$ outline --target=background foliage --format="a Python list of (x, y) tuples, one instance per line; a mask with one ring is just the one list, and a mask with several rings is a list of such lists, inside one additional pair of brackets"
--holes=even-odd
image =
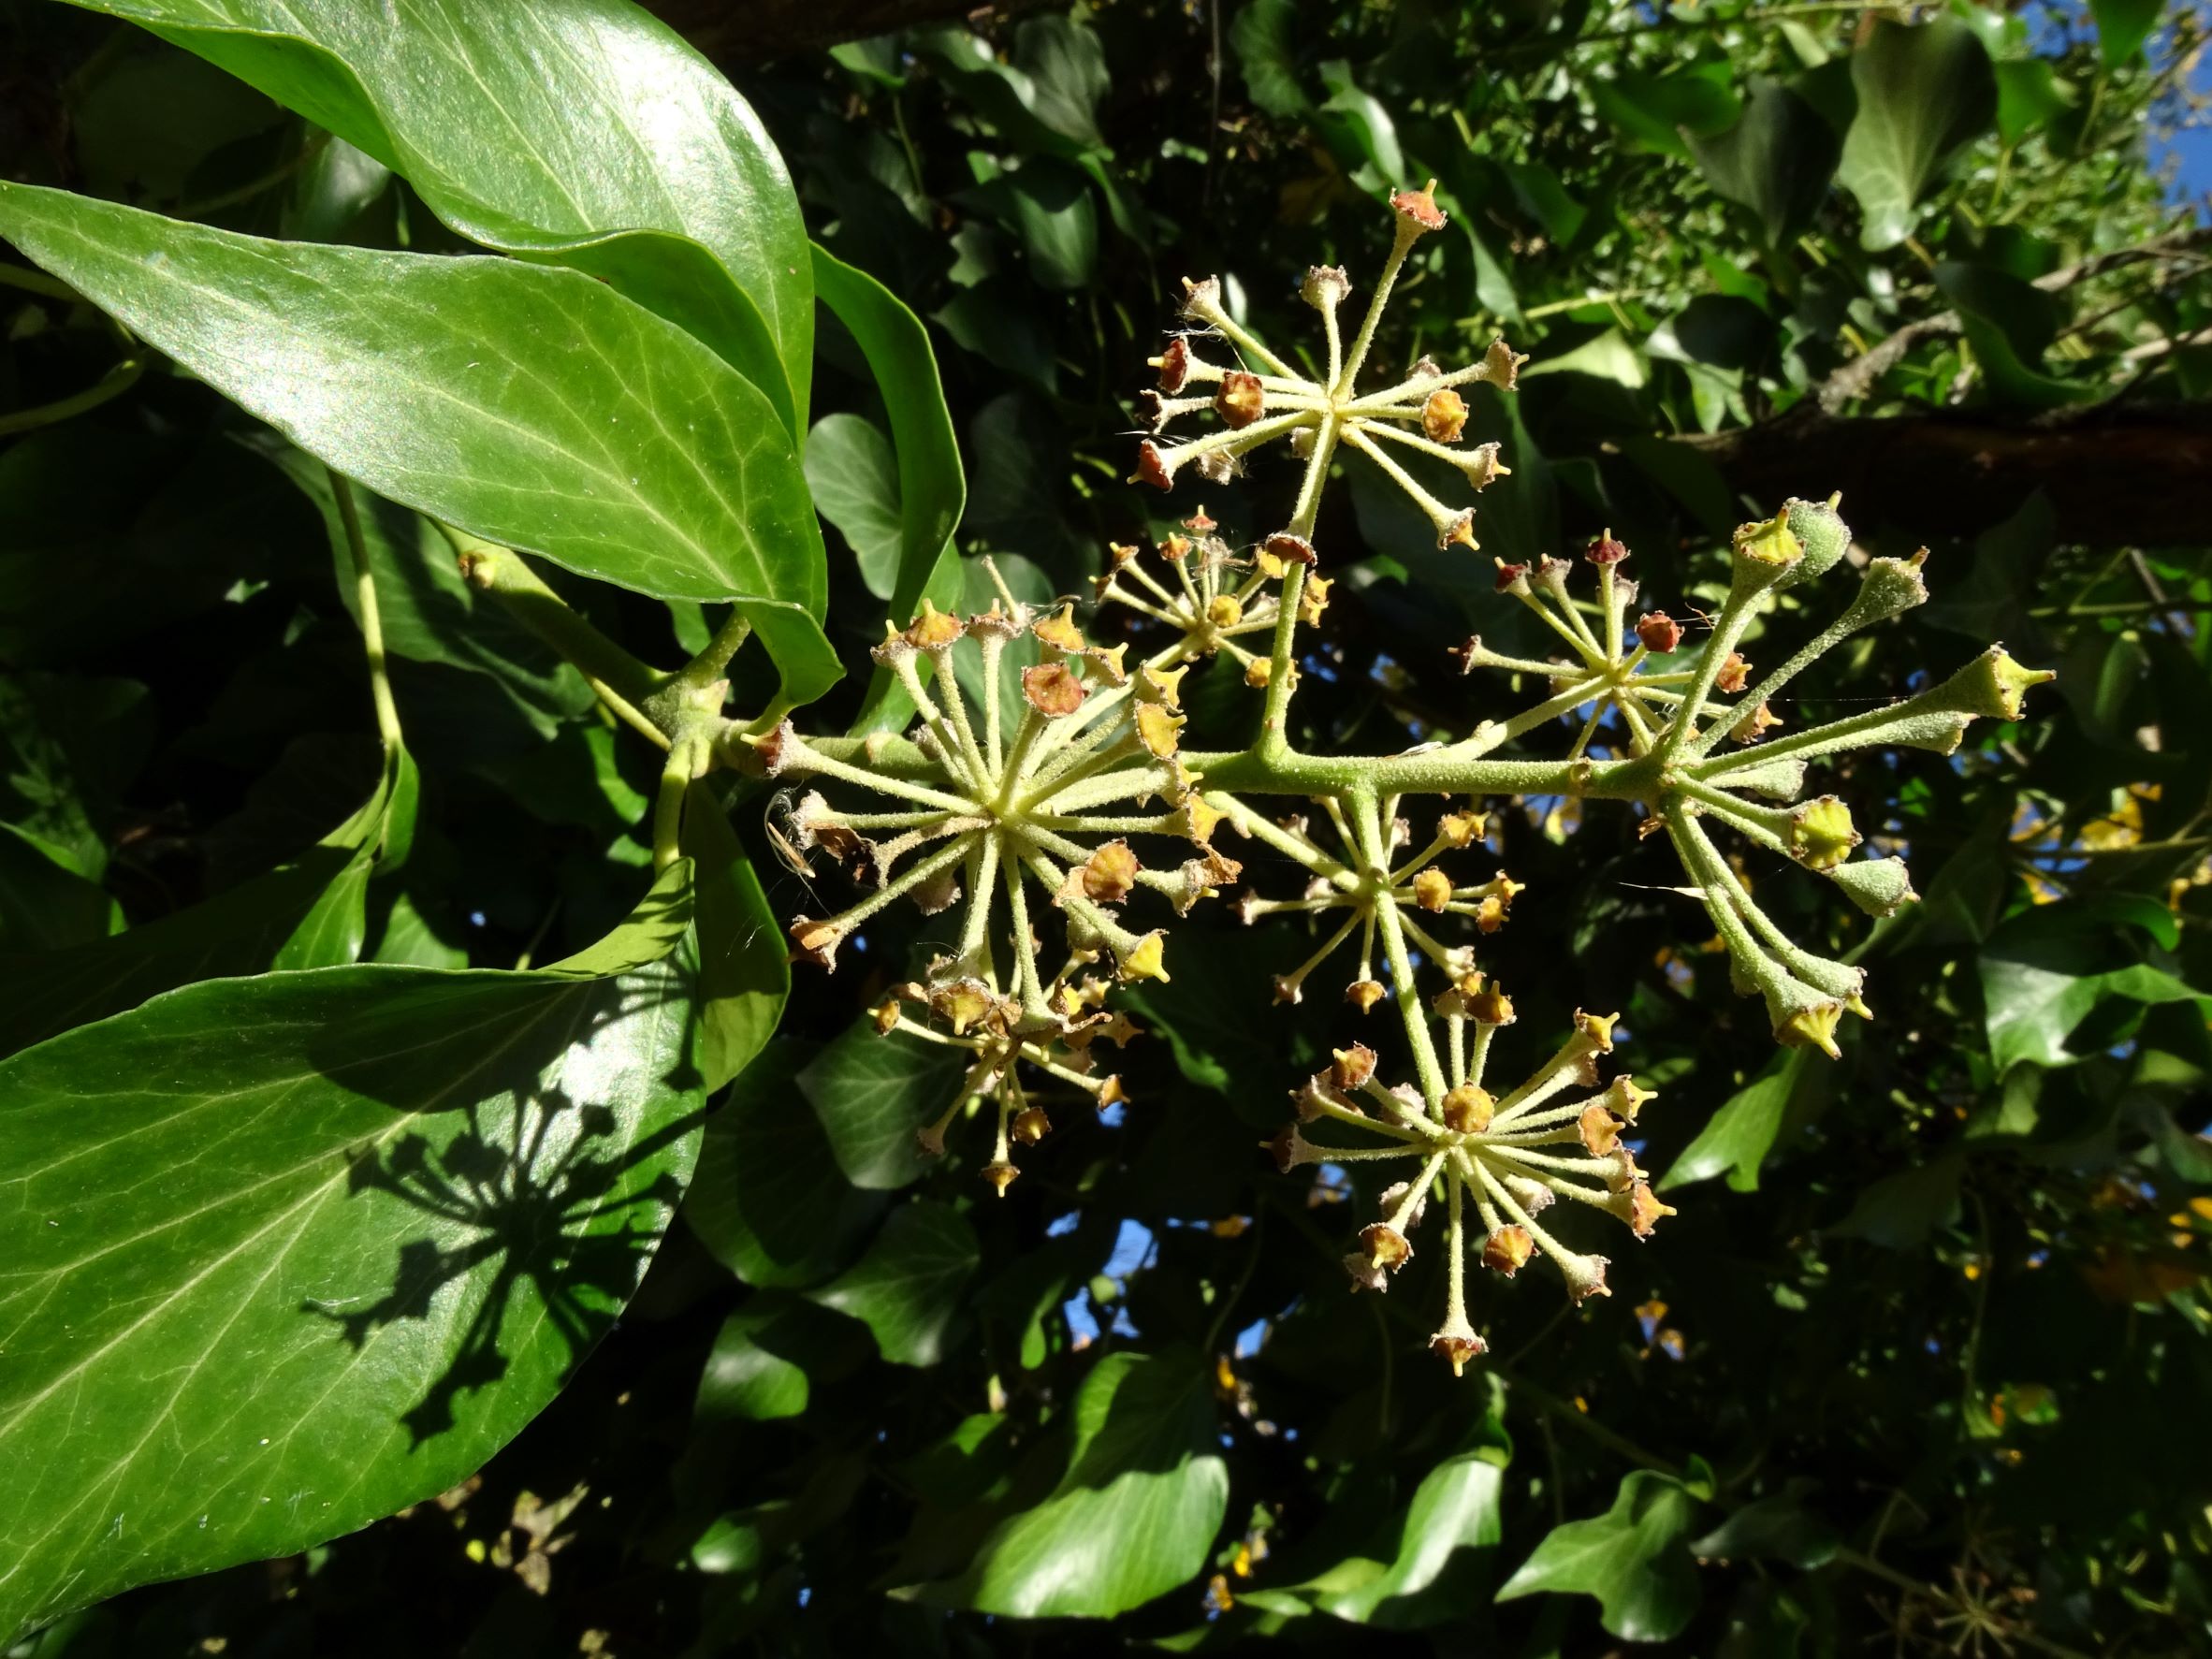
[[(1128, 1108), (1060, 1128), (996, 1203), (965, 1153), (925, 1168), (910, 1136), (951, 1082), (934, 1057), (875, 1039), (858, 1016), (926, 942), (927, 923), (887, 921), (836, 978), (801, 977), (780, 1032), (712, 1112), (683, 1211), (635, 1301), (549, 1411), (450, 1494), (302, 1556), (128, 1594), (28, 1640), (22, 1653), (1007, 1651), (1289, 1642), (1361, 1651), (1819, 1654), (1864, 1649), (2170, 1653), (2212, 1646), (2212, 1468), (2192, 1418), (2209, 1388), (2211, 747), (2201, 494), (2210, 241), (2147, 160), (2151, 136), (2187, 124), (2204, 18), (2131, 0), (2077, 8), (1749, 7), (1174, 5), (1126, 0), (983, 25), (933, 24), (736, 75), (793, 172), (808, 231), (924, 316), (967, 470), (963, 502), (914, 378), (881, 388), (847, 325), (822, 314), (811, 369), (793, 317), (725, 316), (728, 359), (812, 390), (806, 476), (832, 531), (827, 632), (851, 663), (918, 575), (899, 557), (951, 524), (1028, 597), (1082, 591), (1104, 542), (1163, 532), (1187, 507), (1128, 488), (1134, 392), (1184, 277), (1218, 273), (1272, 340), (1304, 337), (1291, 279), (1316, 261), (1373, 269), (1382, 190), (1433, 175), (1453, 227), (1408, 275), (1384, 354), (1468, 357), (1499, 331), (1534, 357), (1517, 398), (1476, 406), (1515, 473), (1482, 501), (1484, 555), (1561, 553), (1609, 526), (1651, 596), (1712, 597), (1741, 499), (1837, 488), (1867, 549), (1903, 554), (1934, 533), (1931, 605), (1863, 639), (1788, 717), (1810, 720), (1911, 688), (1994, 637), (2061, 678), (2020, 725), (1974, 729), (1968, 750), (1860, 762), (1838, 787), (1914, 870), (1924, 903), (1884, 928), (1793, 887), (1790, 926), (1869, 965), (1877, 1016), (1834, 1063), (1775, 1049), (1628, 818), (1543, 800), (1495, 803), (1497, 859), (1532, 890), (1520, 921), (1481, 946), (1533, 1032), (1618, 1005), (1637, 1074), (1662, 1087), (1640, 1154), (1681, 1212), (1650, 1248), (1616, 1251), (1614, 1297), (1568, 1312), (1541, 1283), (1482, 1289), (1494, 1361), (1460, 1384), (1420, 1349), (1427, 1288), (1354, 1299), (1338, 1265), (1358, 1208), (1342, 1176), (1278, 1178), (1257, 1149), (1302, 1070), (1361, 1029), (1349, 1009), (1268, 1006), (1264, 972), (1303, 954), (1288, 923), (1247, 932), (1219, 905), (1177, 935), (1174, 985), (1137, 998)], [(379, 755), (318, 473), (201, 384), (139, 366), (86, 309), (8, 292), (0, 410), (121, 389), (0, 449), (0, 931), (15, 1018), (61, 949), (262, 880), (378, 791)], [(654, 757), (598, 716), (584, 682), (458, 581), (444, 540), (410, 512), (371, 512), (399, 702), (422, 801), (404, 866), (362, 886), (366, 957), (432, 968), (554, 962), (608, 934), (644, 886)], [(189, 52), (103, 18), (21, 3), (0, 7), (0, 171), (231, 228), (361, 248), (458, 249), (454, 211)], [(1300, 703), (1310, 747), (1390, 751), (1484, 710), (1444, 652), (1472, 629), (1512, 640), (1486, 571), (1356, 475), (1332, 486), (1319, 546), (1339, 594)], [(700, 606), (563, 578), (571, 601), (642, 655), (669, 660), (706, 641)], [(1265, 466), (1202, 499), (1233, 535), (1273, 523), (1289, 474)], [(1247, 693), (1225, 672), (1193, 684), (1193, 742), (1237, 741)], [(779, 915), (809, 901), (766, 847), (762, 793), (730, 806)], [(851, 676), (816, 715), (852, 718), (867, 681)], [(1958, 433), (1998, 483), (1973, 486)]]

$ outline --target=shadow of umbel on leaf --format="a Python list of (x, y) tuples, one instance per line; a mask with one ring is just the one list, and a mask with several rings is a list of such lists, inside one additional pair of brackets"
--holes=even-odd
[(463, 1393), (499, 1384), (509, 1371), (499, 1339), (514, 1295), (527, 1283), (575, 1358), (581, 1358), (612, 1328), (660, 1243), (684, 1186), (665, 1171), (635, 1191), (622, 1191), (628, 1173), (698, 1129), (705, 1113), (695, 1110), (640, 1141), (623, 1146), (618, 1113), (548, 1091), (524, 1098), (506, 1111), (480, 1104), (465, 1108), (469, 1127), (441, 1148), (421, 1135), (361, 1155), (349, 1169), (348, 1197), (381, 1191), (430, 1218), (434, 1230), (399, 1245), (389, 1288), (372, 1304), (341, 1311), (315, 1298), (303, 1302), (302, 1311), (336, 1323), (357, 1351), (388, 1325), (432, 1318), (442, 1291), (486, 1270), (491, 1273), (444, 1369), (402, 1419), (417, 1446), (455, 1426), (454, 1404)]

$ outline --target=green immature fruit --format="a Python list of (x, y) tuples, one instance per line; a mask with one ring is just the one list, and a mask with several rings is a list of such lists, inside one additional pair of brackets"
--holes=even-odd
[(1785, 502), (1783, 516), (1789, 531), (1802, 547), (1804, 556), (1774, 585), (1778, 590), (1822, 576), (1841, 560), (1853, 540), (1850, 530), (1835, 509), (1836, 497), (1825, 502), (1812, 502), (1793, 498)]
[(1846, 862), (1824, 872), (1860, 910), (1881, 919), (1894, 914), (1905, 904), (1917, 899), (1905, 863), (1897, 857)]

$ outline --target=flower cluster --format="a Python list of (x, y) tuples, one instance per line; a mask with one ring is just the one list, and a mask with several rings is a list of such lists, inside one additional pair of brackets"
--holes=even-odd
[[(1299, 1165), (1409, 1159), (1418, 1171), (1381, 1194), (1379, 1219), (1364, 1228), (1345, 1264), (1356, 1285), (1380, 1292), (1414, 1253), (1410, 1240), (1441, 1182), (1446, 1210), (1447, 1307), (1430, 1346), (1459, 1372), (1487, 1347), (1465, 1313), (1465, 1260), (1472, 1247), (1484, 1266), (1511, 1278), (1539, 1250), (1558, 1266), (1575, 1301), (1608, 1292), (1605, 1257), (1570, 1250), (1537, 1217), (1561, 1198), (1605, 1212), (1644, 1239), (1672, 1209), (1659, 1201), (1621, 1136), (1653, 1095), (1623, 1074), (1601, 1087), (1596, 1056), (1611, 1052), (1614, 1017), (1577, 1012), (1572, 1035), (1541, 1067), (1502, 1095), (1484, 1086), (1492, 1039), (1516, 1017), (1509, 998), (1475, 977), (1444, 992), (1432, 1005), (1447, 1032), (1440, 1067), (1432, 1039), (1421, 1055), (1422, 1085), (1382, 1085), (1374, 1051), (1361, 1044), (1341, 1051), (1293, 1097), (1298, 1119), (1268, 1143), (1284, 1172)], [(1466, 1237), (1470, 1208), (1481, 1225), (1479, 1241)], [(1594, 1091), (1562, 1102), (1557, 1097), (1575, 1089)], [(1365, 1141), (1343, 1143), (1347, 1129)]]
[(1643, 832), (1666, 832), (1728, 950), (1737, 989), (1763, 997), (1778, 1041), (1836, 1054), (1836, 1027), (1845, 1011), (1867, 1018), (1862, 970), (1799, 948), (1767, 916), (1705, 828), (1709, 819), (1830, 880), (1868, 914), (1886, 917), (1914, 896), (1901, 859), (1851, 859), (1861, 840), (1845, 804), (1832, 793), (1804, 798), (1808, 762), (1863, 748), (1901, 746), (1952, 752), (1973, 717), (2017, 718), (2023, 691), (2053, 676), (2023, 669), (1996, 647), (1945, 682), (1895, 705), (1768, 740), (1784, 721), (1774, 702), (1806, 667), (1850, 636), (1925, 601), (1924, 552), (1911, 560), (1869, 560), (1855, 595), (1829, 625), (1771, 671), (1759, 676), (1736, 648), (1751, 623), (1783, 591), (1822, 575), (1841, 562), (1852, 538), (1833, 501), (1791, 501), (1772, 519), (1742, 526), (1732, 539), (1730, 589), (1700, 649), (1683, 666), (1685, 630), (1664, 612), (1645, 612), (1629, 625), (1637, 589), (1620, 572), (1630, 550), (1607, 534), (1586, 550), (1600, 589), (1595, 627), (1567, 597), (1569, 563), (1547, 558), (1531, 567), (1499, 563), (1497, 588), (1533, 611), (1567, 648), (1567, 657), (1545, 662), (1497, 654), (1473, 636), (1455, 652), (1465, 673), (1480, 668), (1543, 677), (1551, 695), (1510, 720), (1477, 726), (1476, 739), (1504, 741), (1563, 717), (1581, 717), (1569, 761), (1587, 765), (1594, 736), (1610, 717), (1631, 766), (1632, 794), (1652, 807)]
[[(1481, 382), (1510, 390), (1523, 358), (1495, 341), (1479, 363), (1448, 372), (1427, 357), (1387, 388), (1361, 393), (1357, 386), (1397, 278), (1419, 239), (1448, 223), (1433, 199), (1433, 182), (1391, 197), (1397, 235), (1359, 329), (1346, 347), (1338, 313), (1352, 290), (1346, 272), (1337, 268), (1312, 268), (1300, 286), (1301, 297), (1320, 313), (1327, 345), (1327, 371), (1319, 379), (1302, 374), (1226, 311), (1217, 279), (1186, 284), (1184, 314), (1194, 329), (1175, 336), (1151, 365), (1157, 372), (1157, 389), (1145, 394), (1144, 410), (1157, 435), (1178, 417), (1211, 410), (1221, 429), (1176, 445), (1142, 441), (1135, 481), (1170, 490), (1184, 468), (1218, 481), (1233, 474), (1251, 452), (1279, 439), (1305, 462), (1305, 479), (1289, 529), (1265, 544), (1273, 556), (1310, 564), (1314, 511), (1333, 454), (1340, 444), (1367, 458), (1417, 504), (1434, 526), (1440, 546), (1456, 543), (1475, 547), (1473, 509), (1442, 503), (1404, 469), (1391, 449), (1408, 450), (1438, 458), (1460, 471), (1476, 492), (1506, 473), (1496, 443), (1460, 446), (1470, 409), (1457, 387)], [(1207, 362), (1198, 353), (1209, 336), (1222, 340), (1242, 357), (1238, 365)]]
[[(1168, 978), (1164, 928), (1125, 924), (1121, 907), (1140, 895), (1184, 914), (1244, 873), (1216, 843), (1224, 827), (1302, 866), (1310, 880), (1296, 896), (1243, 895), (1243, 917), (1310, 916), (1318, 948), (1273, 979), (1276, 999), (1298, 1004), (1314, 974), (1358, 938), (1346, 998), (1362, 1012), (1395, 1003), (1414, 1081), (1386, 1088), (1374, 1048), (1355, 1043), (1294, 1094), (1299, 1120), (1270, 1142), (1279, 1165), (1409, 1159), (1347, 1264), (1358, 1284), (1380, 1290), (1413, 1252), (1409, 1237), (1433, 1201), (1447, 1211), (1448, 1303), (1432, 1346), (1458, 1370), (1484, 1348), (1465, 1312), (1465, 1258), (1510, 1276), (1540, 1252), (1558, 1264), (1577, 1300), (1605, 1291), (1605, 1259), (1570, 1248), (1537, 1220), (1557, 1200), (1607, 1212), (1644, 1238), (1667, 1210), (1621, 1139), (1651, 1095), (1625, 1076), (1600, 1081), (1614, 1018), (1578, 1012), (1572, 1036), (1535, 1073), (1498, 1094), (1485, 1084), (1492, 1038), (1514, 1019), (1511, 1002), (1477, 965), (1475, 939), (1506, 924), (1520, 882), (1462, 867), (1489, 834), (1482, 801), (1539, 793), (1640, 805), (1646, 835), (1666, 834), (1728, 952), (1738, 990), (1762, 996), (1777, 1040), (1834, 1054), (1842, 1013), (1867, 1014), (1861, 969), (1801, 948), (1753, 900), (1750, 880), (1712, 839), (1712, 825), (1831, 882), (1864, 911), (1887, 916), (1914, 895), (1900, 860), (1852, 856), (1861, 840), (1841, 800), (1805, 793), (1809, 763), (1875, 746), (1951, 750), (1972, 718), (2016, 719), (2026, 689), (2045, 679), (1993, 648), (1949, 679), (1891, 705), (1789, 731), (1782, 693), (1826, 651), (1926, 599), (1921, 560), (1866, 560), (1855, 592), (1824, 630), (1763, 674), (1738, 648), (1779, 597), (1837, 568), (1852, 546), (1836, 502), (1794, 502), (1732, 537), (1726, 599), (1694, 633), (1662, 609), (1639, 609), (1627, 547), (1608, 531), (1587, 548), (1595, 603), (1571, 598), (1568, 560), (1496, 565), (1500, 600), (1526, 606), (1561, 648), (1548, 658), (1502, 654), (1473, 636), (1455, 652), (1461, 665), (1534, 683), (1529, 706), (1396, 755), (1302, 754), (1291, 743), (1297, 627), (1319, 622), (1330, 596), (1313, 540), (1323, 482), (1340, 446), (1365, 457), (1422, 506), (1443, 545), (1474, 546), (1472, 510), (1437, 502), (1393, 458), (1408, 449), (1453, 463), (1477, 491), (1504, 473), (1496, 444), (1463, 445), (1467, 384), (1512, 389), (1520, 359), (1500, 342), (1476, 366), (1448, 372), (1425, 360), (1386, 391), (1357, 389), (1389, 294), (1417, 240), (1445, 222), (1427, 189), (1394, 196), (1396, 239), (1364, 317), (1347, 346), (1337, 323), (1350, 286), (1342, 270), (1315, 269), (1301, 290), (1324, 321), (1327, 375), (1304, 377), (1226, 312), (1217, 282), (1187, 284), (1186, 320), (1160, 356), (1137, 477), (1166, 490), (1185, 469), (1222, 479), (1262, 444), (1284, 439), (1305, 468), (1285, 527), (1239, 549), (1200, 508), (1146, 558), (1117, 545), (1094, 595), (1167, 639), (1131, 667), (1131, 646), (1092, 644), (1068, 604), (1036, 615), (1010, 597), (965, 619), (928, 607), (876, 649), (916, 714), (911, 737), (804, 738), (789, 724), (738, 740), (750, 767), (791, 781), (790, 840), (847, 866), (870, 891), (835, 916), (793, 920), (794, 954), (829, 968), (842, 941), (896, 899), (959, 915), (952, 945), (876, 1010), (877, 1029), (961, 1050), (968, 1058), (957, 1096), (919, 1138), (935, 1154), (961, 1112), (994, 1105), (997, 1133), (984, 1176), (1002, 1192), (1015, 1177), (1011, 1154), (1050, 1129), (1043, 1099), (1069, 1089), (1105, 1107), (1125, 1098), (1101, 1052), (1136, 1033), (1109, 1004), (1114, 982)], [(1266, 696), (1258, 737), (1232, 754), (1186, 754), (1179, 684), (1189, 664), (1226, 652)], [(1499, 751), (1564, 723), (1575, 735), (1558, 760), (1500, 759)], [(1062, 914), (1066, 943), (1049, 972), (1031, 914), (1040, 902)], [(1175, 445), (1155, 441), (1171, 421), (1207, 408), (1221, 429)], [(1416, 795), (1443, 799), (1425, 839), (1399, 811)], [(1200, 355), (1213, 338), (1240, 354), (1233, 365)], [(1254, 804), (1265, 795), (1302, 803), (1287, 817)]]
[[(1039, 616), (1005, 594), (987, 611), (961, 619), (928, 605), (907, 630), (889, 629), (874, 657), (895, 673), (919, 721), (910, 743), (880, 735), (861, 746), (808, 742), (787, 722), (753, 743), (758, 765), (771, 778), (803, 779), (878, 797), (884, 810), (841, 808), (814, 788), (788, 814), (789, 837), (802, 854), (825, 853), (873, 890), (832, 917), (796, 916), (789, 929), (798, 957), (832, 970), (841, 943), (902, 896), (927, 915), (962, 908), (956, 944), (901, 996), (951, 1028), (950, 1041), (977, 1055), (956, 1105), (982, 1094), (1000, 1100), (999, 1147), (987, 1174), (1002, 1191), (1011, 1178), (1007, 1139), (1033, 1141), (1044, 1130), (1041, 1112), (1026, 1118), (1017, 1059), (1089, 1091), (1102, 1107), (1121, 1098), (1117, 1078), (1096, 1076), (1088, 1048), (1099, 1030), (1128, 1040), (1102, 1007), (1105, 981), (1075, 978), (1081, 968), (1109, 958), (1119, 981), (1167, 980), (1163, 930), (1136, 931), (1120, 921), (1121, 908), (1142, 890), (1183, 914), (1241, 872), (1210, 843), (1218, 820), (1179, 758), (1185, 640), (1130, 670), (1123, 645), (1105, 649), (1085, 640), (1067, 605)], [(1065, 920), (1067, 965), (1047, 972), (1032, 918), (1032, 892)], [(971, 711), (954, 661), (960, 651), (978, 653), (983, 694)], [(1183, 843), (1184, 853), (1148, 866), (1131, 844), (1132, 836)], [(878, 1018), (880, 1029), (922, 1029), (894, 1000)], [(1002, 685), (1019, 687), (1020, 720), (1010, 732), (1001, 717)], [(1038, 660), (1023, 666), (1008, 654), (1016, 640), (1033, 641)], [(941, 1125), (921, 1134), (925, 1149), (942, 1151)]]
[(1277, 1002), (1300, 1003), (1306, 981), (1358, 931), (1357, 968), (1344, 997), (1364, 1013), (1385, 997), (1386, 988), (1375, 976), (1375, 949), (1386, 906), (1401, 935), (1456, 982), (1475, 971), (1472, 946), (1441, 944), (1428, 929), (1444, 916), (1464, 917), (1482, 934), (1494, 933), (1506, 923), (1514, 896), (1526, 889), (1501, 871), (1479, 882), (1460, 881), (1440, 866), (1442, 855), (1480, 844), (1488, 832), (1486, 815), (1472, 808), (1441, 810), (1432, 837), (1419, 852), (1406, 853), (1415, 840), (1410, 821), (1398, 815), (1399, 798), (1384, 797), (1371, 814), (1355, 801), (1350, 813), (1336, 796), (1322, 796), (1316, 802), (1331, 826), (1336, 851), (1324, 847), (1306, 814), (1273, 821), (1226, 794), (1210, 797), (1232, 827), (1305, 866), (1313, 878), (1297, 898), (1270, 899), (1249, 889), (1238, 900), (1238, 911), (1248, 925), (1273, 914), (1303, 914), (1329, 930), (1313, 954), (1288, 973), (1275, 975), (1273, 988)]

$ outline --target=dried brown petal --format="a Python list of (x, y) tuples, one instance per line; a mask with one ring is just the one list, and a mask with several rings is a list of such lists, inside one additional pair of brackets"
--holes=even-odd
[(1031, 707), (1047, 718), (1062, 718), (1072, 714), (1081, 706), (1087, 693), (1080, 679), (1065, 663), (1050, 662), (1030, 666), (1022, 672), (1023, 695)]
[(1214, 402), (1215, 411), (1230, 429), (1241, 429), (1259, 418), (1265, 411), (1265, 392), (1259, 376), (1244, 371), (1225, 371)]
[(1467, 406), (1458, 392), (1448, 387), (1441, 387), (1431, 393), (1424, 402), (1421, 416), (1424, 434), (1433, 441), (1441, 444), (1455, 444), (1461, 439), (1468, 413)]

